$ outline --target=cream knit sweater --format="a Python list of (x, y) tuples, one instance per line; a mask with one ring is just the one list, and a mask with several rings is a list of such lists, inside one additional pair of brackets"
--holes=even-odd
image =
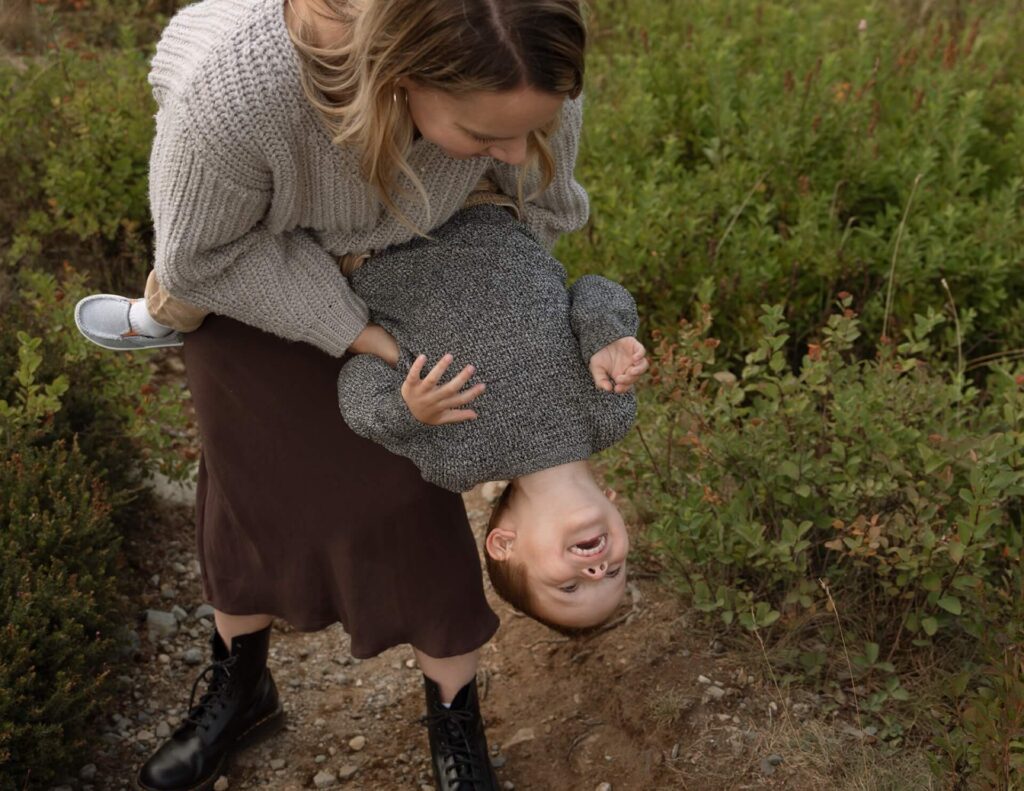
[[(162, 287), (179, 299), (292, 340), (308, 342), (335, 356), (341, 356), (367, 323), (368, 310), (338, 269), (337, 257), (349, 252), (384, 248), (410, 240), (414, 235), (385, 209), (360, 175), (358, 151), (334, 147), (322, 120), (304, 96), (299, 80), (299, 61), (286, 29), (283, 0), (204, 0), (181, 10), (170, 22), (159, 41), (149, 77), (158, 106), (156, 135), (151, 154), (149, 194), (155, 229), (155, 270)], [(518, 169), (488, 158), (455, 160), (427, 140), (418, 139), (407, 156), (430, 196), (430, 217), (417, 197), (399, 200), (413, 222), (432, 229), (446, 223), (488, 170), (501, 190), (514, 196)], [(543, 195), (526, 207), (525, 223), (549, 249), (560, 233), (580, 228), (588, 218), (587, 194), (572, 177), (581, 125), (581, 101), (566, 101), (561, 126), (552, 143), (558, 175)]]

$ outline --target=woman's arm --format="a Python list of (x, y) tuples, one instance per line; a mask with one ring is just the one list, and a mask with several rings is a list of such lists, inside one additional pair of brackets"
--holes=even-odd
[(274, 235), (262, 223), (271, 199), (272, 186), (256, 164), (246, 161), (243, 151), (232, 161), (220, 161), (206, 153), (194, 126), (172, 104), (161, 109), (157, 117), (157, 129), (150, 160), (150, 199), (155, 231), (155, 268), (159, 281), (170, 294), (204, 309), (233, 318), (288, 339), (310, 343), (333, 355), (341, 356), (367, 325), (368, 312), (364, 303), (350, 288), (333, 257), (303, 228)]

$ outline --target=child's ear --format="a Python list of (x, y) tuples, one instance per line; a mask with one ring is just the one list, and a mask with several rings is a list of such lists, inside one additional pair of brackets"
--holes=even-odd
[(605, 496), (609, 499), (610, 502), (614, 503), (617, 498), (617, 493), (613, 489), (609, 488), (605, 488), (604, 491)]
[(506, 561), (512, 556), (514, 541), (516, 537), (515, 531), (505, 527), (497, 527), (487, 535), (485, 542), (485, 548), (489, 556), (493, 559), (499, 561)]

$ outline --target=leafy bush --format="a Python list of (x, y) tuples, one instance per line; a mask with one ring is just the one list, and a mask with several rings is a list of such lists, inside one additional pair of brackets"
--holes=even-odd
[(845, 4), (824, 0), (795, 4), (665, 0), (608, 1), (595, 5), (579, 178), (591, 193), (593, 221), (587, 232), (566, 237), (558, 251), (574, 274), (599, 270), (631, 287), (651, 328), (671, 328), (694, 298), (715, 305), (721, 339), (729, 350), (750, 349), (759, 330), (757, 305), (766, 300), (780, 302), (792, 330), (787, 353), (793, 365), (827, 319), (831, 295), (843, 289), (856, 293), (864, 326), (858, 345), (869, 354), (882, 332), (890, 270), (894, 262), (898, 281), (888, 315), (908, 318), (947, 298), (939, 280), (944, 276), (961, 310), (969, 358), (1024, 344), (1024, 220), (1021, 215), (1024, 161), (1024, 76), (1014, 65), (1024, 61), (1024, 14), (990, 0), (964, 6), (940, 3)]
[(123, 619), (113, 577), (120, 537), (112, 522), (104, 488), (77, 447), (60, 443), (36, 447), (28, 437), (7, 437), (7, 441), (18, 449), (0, 458), (0, 641), (0, 789), (34, 788), (54, 779), (62, 768), (77, 767), (87, 761), (91, 721), (111, 697), (109, 670), (117, 647), (116, 630)]
[(150, 223), (147, 194), (148, 156), (152, 138), (154, 107), (146, 80), (147, 58), (143, 52), (131, 47), (117, 52), (61, 49), (20, 67), (0, 65), (0, 168), (5, 174), (0, 191), (0, 238), (10, 238), (4, 257), (8, 264), (45, 266), (54, 272), (67, 259), (93, 274), (101, 288), (140, 288), (149, 264)]
[[(182, 401), (186, 397), (182, 389), (153, 384), (153, 371), (145, 355), (111, 353), (86, 341), (74, 328), (73, 313), (75, 302), (89, 292), (82, 274), (67, 269), (59, 280), (53, 275), (27, 270), (18, 274), (19, 293), (0, 301), (0, 324), (21, 330), (0, 334), (0, 403), (22, 404), (20, 421), (36, 420), (33, 436), (36, 445), (75, 439), (84, 456), (95, 464), (97, 474), (104, 478), (116, 507), (115, 518), (121, 524), (130, 518), (132, 501), (143, 492), (142, 480), (154, 465), (171, 478), (180, 479), (187, 475), (193, 453), (184, 428)], [(3, 435), (4, 417), (0, 409), (0, 444), (10, 445), (19, 434)], [(36, 413), (26, 416), (24, 407), (34, 399), (52, 402), (35, 407)], [(7, 419), (8, 423), (19, 414), (13, 412)]]
[[(715, 366), (719, 340), (709, 337), (711, 313), (705, 305), (695, 322), (682, 321), (674, 333), (657, 336), (651, 386), (642, 392), (640, 429), (615, 456), (618, 478), (644, 525), (646, 546), (679, 580), (695, 607), (728, 627), (735, 624), (779, 640), (771, 656), (789, 680), (812, 679), (826, 689), (860, 688), (859, 710), (875, 716), (879, 735), (898, 742), (905, 730), (898, 708), (909, 696), (904, 682), (924, 663), (935, 663), (946, 686), (937, 693), (958, 701), (970, 683), (983, 684), (979, 667), (1019, 638), (1024, 476), (1024, 376), (1004, 368), (994, 371), (984, 394), (936, 362), (931, 338), (946, 319), (933, 312), (917, 316), (903, 343), (883, 345), (874, 360), (860, 360), (852, 353), (861, 329), (849, 294), (842, 293), (819, 339), (807, 345), (799, 372), (793, 373), (784, 353), (789, 337), (781, 306), (762, 306), (762, 334), (738, 375)], [(963, 661), (970, 672), (954, 683)]]

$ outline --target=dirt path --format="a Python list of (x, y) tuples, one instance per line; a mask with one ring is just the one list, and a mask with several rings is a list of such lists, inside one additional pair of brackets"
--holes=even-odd
[[(653, 578), (634, 578), (617, 626), (591, 639), (571, 642), (514, 612), (488, 592), (503, 624), (496, 638), (484, 649), (480, 678), (484, 712), (499, 778), (509, 789), (611, 789), (743, 789), (820, 787), (781, 756), (773, 756), (772, 697), (761, 682), (759, 669), (694, 631), (674, 595)], [(399, 647), (367, 661), (350, 658), (347, 637), (338, 625), (317, 633), (301, 634), (276, 620), (269, 661), (288, 716), (287, 730), (237, 756), (228, 774), (227, 788), (429, 789), (431, 785), (425, 729), (418, 722), (423, 706), (421, 678), (408, 647)], [(119, 712), (111, 712), (93, 786), (98, 791), (127, 789), (136, 768), (184, 714), (193, 681), (208, 661), (209, 626), (192, 615), (202, 600), (193, 548), (191, 509), (168, 506), (163, 520), (127, 552), (137, 562), (142, 588), (138, 608), (169, 611), (176, 605), (188, 613), (175, 636), (151, 642), (145, 624), (139, 624), (140, 645), (120, 679), (126, 689)], [(480, 530), (490, 509), (478, 489), (466, 497), (474, 528)]]

